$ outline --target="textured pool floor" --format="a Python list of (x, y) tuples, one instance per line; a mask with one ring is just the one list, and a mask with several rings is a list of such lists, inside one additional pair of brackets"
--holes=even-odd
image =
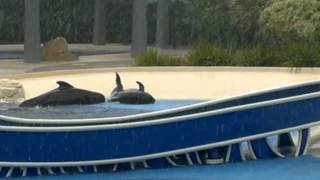
[(62, 176), (41, 177), (25, 178), (17, 178), (20, 179), (43, 179), (64, 180), (68, 179), (91, 180), (181, 180), (179, 179), (188, 180), (246, 180), (275, 180), (320, 180), (320, 159), (313, 157), (307, 156), (305, 157), (285, 159), (262, 160), (220, 165), (196, 166), (151, 170), (143, 170), (123, 172), (113, 173), (89, 174)]

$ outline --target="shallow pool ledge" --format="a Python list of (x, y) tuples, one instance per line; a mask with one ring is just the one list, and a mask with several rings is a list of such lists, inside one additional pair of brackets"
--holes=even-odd
[(131, 67), (127, 68), (102, 68), (75, 70), (67, 70), (43, 72), (18, 74), (9, 76), (2, 76), (1, 78), (7, 78), (19, 80), (23, 84), (27, 98), (40, 94), (56, 87), (55, 81), (62, 80), (67, 81), (77, 87), (97, 91), (102, 93), (108, 96), (115, 85), (115, 77), (114, 72), (119, 72), (122, 78), (125, 88), (135, 88), (138, 86), (134, 83), (138, 80), (144, 83), (147, 91), (153, 94), (155, 97), (163, 99), (215, 99), (269, 88), (309, 81), (320, 80), (320, 68), (289, 68), (267, 67)]

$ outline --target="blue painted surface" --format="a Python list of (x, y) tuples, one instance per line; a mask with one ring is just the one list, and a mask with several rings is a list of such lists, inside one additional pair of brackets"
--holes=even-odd
[(162, 180), (166, 179), (175, 180), (214, 180), (257, 180), (255, 179), (264, 180), (319, 180), (320, 176), (320, 159), (312, 157), (299, 157), (301, 158), (264, 160), (243, 162), (214, 166), (216, 165), (170, 168), (166, 169), (129, 171), (129, 172), (110, 173), (92, 174), (73, 175), (67, 176), (36, 177), (20, 178), (16, 179), (29, 180), (40, 179), (65, 180), (69, 179), (86, 180), (90, 179), (91, 180)]
[(251, 144), (256, 157), (259, 159), (262, 159), (273, 158), (277, 157), (277, 155), (273, 153), (267, 144), (266, 139), (267, 138), (262, 138), (264, 139), (259, 139), (251, 141)]
[(301, 140), (302, 138), (301, 143), (301, 147), (299, 151), (299, 155), (298, 153), (299, 157), (301, 155), (303, 155), (304, 151), (306, 148), (307, 144), (307, 140), (309, 136), (311, 130), (309, 129), (306, 129), (302, 130), (302, 135), (300, 136), (302, 136)]
[(318, 121), (320, 116), (320, 111), (316, 109), (320, 106), (320, 97), (316, 98), (292, 102), (288, 103), (233, 112), (191, 120), (148, 126), (144, 126), (118, 129), (72, 132), (0, 132), (0, 140), (6, 147), (0, 149), (0, 161), (42, 162), (63, 161), (69, 161), (111, 159), (138, 156), (197, 146), (212, 143), (220, 142), (233, 139), (272, 131)]
[(237, 144), (233, 144), (231, 147), (231, 153), (230, 157), (229, 162), (239, 162), (243, 160), (241, 160), (240, 151), (240, 147), (239, 143)]

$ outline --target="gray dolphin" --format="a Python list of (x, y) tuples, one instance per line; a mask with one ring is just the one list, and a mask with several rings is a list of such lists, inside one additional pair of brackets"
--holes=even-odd
[(154, 103), (155, 101), (154, 97), (145, 91), (144, 85), (141, 82), (137, 81), (136, 80), (137, 85), (138, 83), (139, 89), (128, 89), (124, 90), (121, 81), (121, 79), (118, 73), (116, 73), (116, 86), (111, 93), (111, 96), (109, 100), (110, 101), (114, 102), (117, 101), (124, 104), (147, 104)]
[(23, 102), (18, 106), (23, 107), (45, 106), (67, 105), (78, 104), (95, 104), (105, 102), (105, 96), (99, 93), (86, 90), (73, 87), (73, 86), (66, 82), (62, 81), (58, 81), (56, 82), (59, 86), (59, 87), (55, 89), (43, 94), (27, 100)]

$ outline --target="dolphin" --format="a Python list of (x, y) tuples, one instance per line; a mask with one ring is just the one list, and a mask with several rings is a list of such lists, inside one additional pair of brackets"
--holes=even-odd
[(121, 79), (118, 73), (116, 73), (116, 86), (111, 93), (111, 98), (110, 96), (109, 101), (113, 102), (117, 101), (124, 104), (150, 104), (155, 102), (155, 100), (153, 96), (146, 92), (145, 93), (145, 88), (144, 86), (141, 82), (137, 81), (135, 82), (138, 84), (139, 88), (137, 89), (128, 89), (124, 90), (121, 81)]
[(23, 102), (18, 106), (23, 107), (45, 106), (67, 105), (80, 104), (95, 104), (105, 102), (105, 96), (99, 93), (86, 90), (73, 87), (73, 86), (66, 82), (62, 81), (58, 81), (56, 82), (59, 86), (59, 87), (55, 89), (43, 94), (27, 100)]

